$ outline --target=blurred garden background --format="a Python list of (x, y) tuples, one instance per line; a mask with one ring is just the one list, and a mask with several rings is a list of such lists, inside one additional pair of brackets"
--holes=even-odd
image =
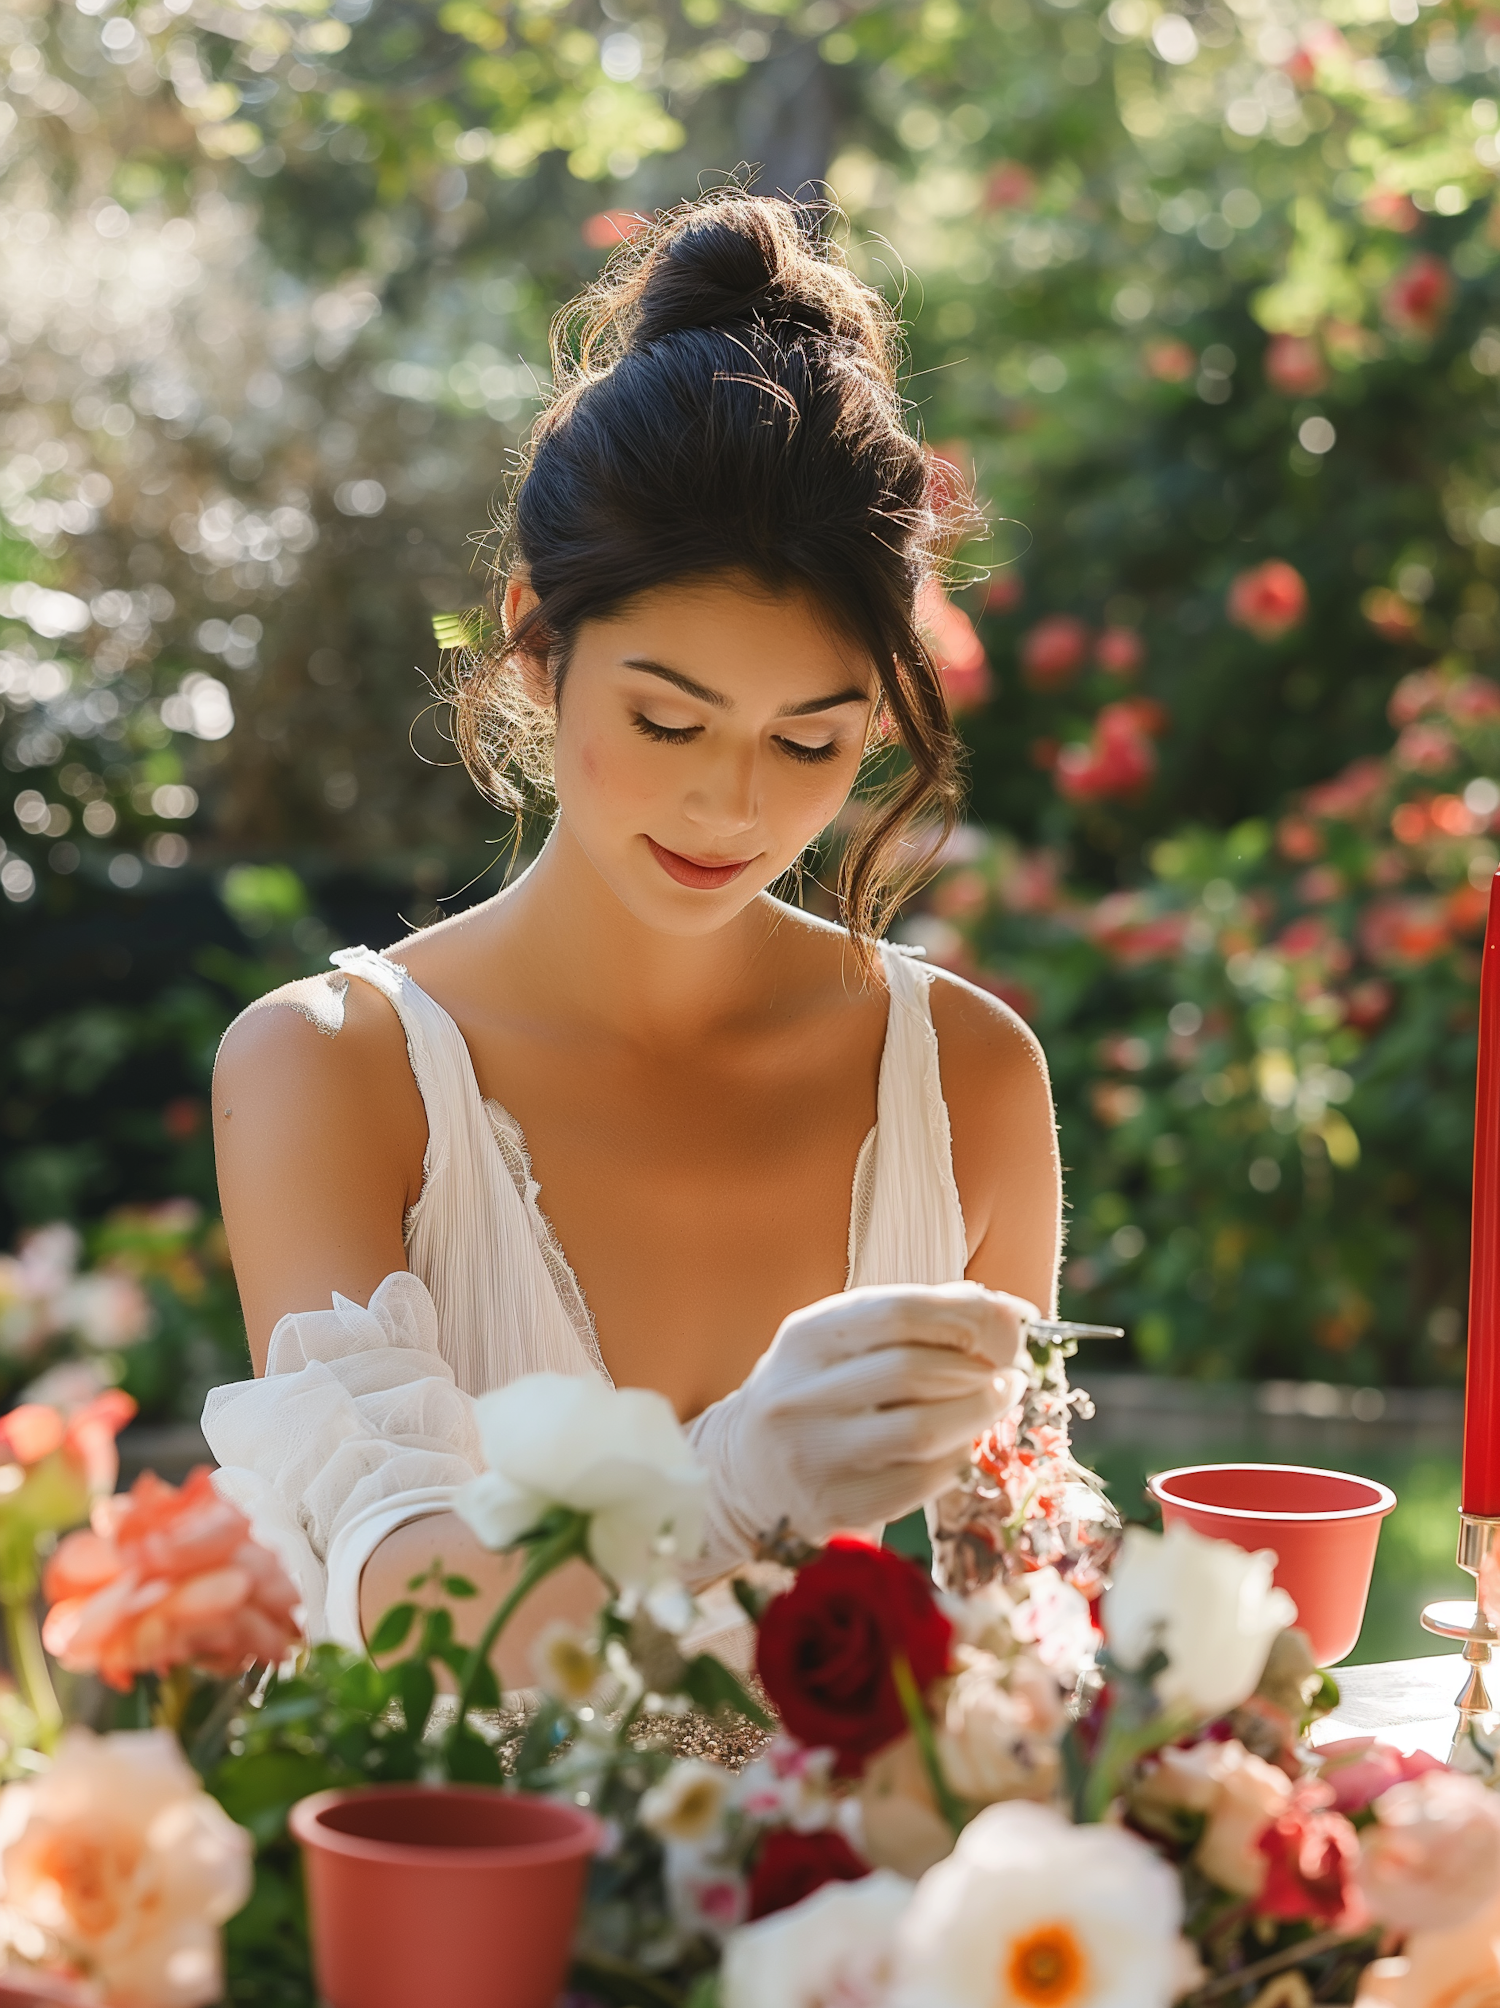
[[(1434, 1428), (1386, 1550), (1407, 1557), (1399, 1646), (1412, 1651), (1417, 1578), (1451, 1594), (1453, 1404), (1462, 1379), (1478, 956), (1500, 815), (1500, 13), (1443, 0), (719, 0), (6, 0), (0, 35), (0, 1247), (0, 1397), (80, 1362), (125, 1378), (150, 1420), (186, 1420), (245, 1356), (216, 1217), (206, 1095), (216, 1039), (243, 1003), (351, 941), (384, 944), (500, 884), (509, 837), (455, 764), (432, 679), (486, 583), (486, 531), (546, 382), (548, 319), (645, 214), (748, 167), (761, 190), (831, 194), (853, 263), (900, 302), (910, 328), (909, 401), (935, 456), (993, 518), (925, 610), (972, 753), (972, 818), (901, 932), (1010, 1000), (1038, 1029), (1054, 1067), (1072, 1211), (1064, 1309), (1130, 1327), (1112, 1370), (1288, 1389), (1261, 1410), (1387, 1430), (1409, 1395)], [(1187, 1460), (1193, 1443), (1144, 1440), (1135, 1464)]]

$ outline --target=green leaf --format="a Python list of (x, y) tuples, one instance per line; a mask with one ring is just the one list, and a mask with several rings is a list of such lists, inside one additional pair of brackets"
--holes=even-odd
[(474, 608), (456, 612), (440, 612), (433, 615), (431, 623), (433, 634), (442, 649), (465, 650), (480, 647), (493, 630), (493, 622), (483, 608)]
[(333, 1786), (352, 1782), (349, 1773), (320, 1754), (274, 1749), (231, 1757), (220, 1765), (211, 1779), (211, 1792), (231, 1818), (252, 1832), (261, 1846), (278, 1837), (284, 1828), (287, 1811), (297, 1800)]
[(369, 1650), (372, 1655), (383, 1655), (396, 1650), (404, 1644), (417, 1614), (417, 1606), (409, 1601), (392, 1606), (379, 1620), (369, 1641)]
[(761, 1729), (771, 1730), (775, 1723), (730, 1669), (710, 1653), (701, 1653), (689, 1662), (682, 1677), (682, 1691), (701, 1708), (711, 1714), (724, 1710), (734, 1711)]
[(515, 1766), (517, 1779), (523, 1782), (531, 1779), (545, 1770), (558, 1744), (571, 1731), (571, 1717), (554, 1698), (546, 1697), (528, 1722), (516, 1755)]
[(419, 1651), (423, 1658), (442, 1657), (454, 1639), (452, 1615), (444, 1608), (429, 1610), (425, 1615)]
[(771, 1599), (769, 1594), (745, 1578), (736, 1576), (731, 1579), (730, 1587), (735, 1598), (751, 1622), (758, 1626), (767, 1604)]
[[(692, 1994), (686, 2001), (679, 1991), (627, 1962), (596, 1952), (574, 1959), (569, 1974), (570, 1989), (606, 2004), (611, 2008), (717, 2008), (717, 1990), (707, 1995), (700, 1993), (700, 1983), (695, 1983)], [(705, 1974), (699, 1980), (714, 1978)]]
[(397, 1670), (399, 1675), (399, 1690), (408, 1733), (419, 1740), (423, 1735), (436, 1693), (436, 1682), (428, 1666), (417, 1660), (404, 1662)]
[(455, 1782), (498, 1784), (504, 1782), (497, 1754), (487, 1743), (464, 1725), (459, 1725), (444, 1745), (445, 1766), (448, 1778)]
[(448, 1596), (461, 1600), (478, 1596), (478, 1588), (468, 1578), (458, 1575), (450, 1575), (443, 1578), (443, 1588)]

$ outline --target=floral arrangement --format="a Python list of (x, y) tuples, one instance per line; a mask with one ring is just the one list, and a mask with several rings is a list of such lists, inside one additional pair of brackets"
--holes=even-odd
[[(452, 1610), (474, 1587), (436, 1561), (378, 1626), (368, 1654), (300, 1645), (292, 1585), (202, 1471), (178, 1490), (148, 1475), (118, 1498), (101, 1487), (112, 1414), (80, 1424), (34, 1406), (6, 1416), (0, 1534), (22, 1545), (5, 1516), (33, 1489), (63, 1536), (41, 1568), (47, 1647), (72, 1679), (70, 1729), (34, 1706), (0, 1791), (0, 1942), (6, 1961), (98, 2008), (197, 2008), (221, 1997), (226, 1919), (230, 1999), (311, 2004), (306, 1924), (286, 1815), (294, 1802), (325, 1787), (453, 1778), (587, 1804), (604, 1822), (574, 1945), (572, 2008), (1211, 2008), (1310, 2008), (1313, 2001), (1423, 2008), (1500, 1993), (1500, 1800), (1482, 1779), (1363, 1738), (1312, 1745), (1307, 1732), (1336, 1699), (1272, 1578), (1273, 1559), (1172, 1529), (1119, 1528), (1067, 1447), (1067, 1417), (1078, 1405), (1056, 1347), (1040, 1345), (1019, 1414), (976, 1447), (972, 1472), (933, 1513), (945, 1587), (911, 1560), (851, 1534), (812, 1549), (781, 1527), (735, 1583), (757, 1681), (692, 1643), (701, 1612), (690, 1590), (705, 1477), (662, 1397), (559, 1376), (532, 1376), (479, 1402), (486, 1469), (454, 1502), (483, 1543), (521, 1558), (515, 1586), (470, 1645), (457, 1638)], [(551, 1623), (534, 1640), (535, 1694), (504, 1696), (490, 1660), (495, 1642), (545, 1576), (579, 1558), (599, 1576), (602, 1605), (591, 1627)]]
[(55, 1221), (25, 1230), (11, 1253), (0, 1253), (0, 1399), (77, 1406), (107, 1387), (122, 1385), (147, 1419), (196, 1421), (207, 1387), (250, 1370), (222, 1225), (191, 1199), (175, 1198), (152, 1204), (117, 1208), (83, 1234), (68, 1222)]

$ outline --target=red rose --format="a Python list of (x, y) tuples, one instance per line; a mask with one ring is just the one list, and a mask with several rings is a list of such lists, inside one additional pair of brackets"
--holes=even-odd
[(1360, 1853), (1358, 1835), (1348, 1819), (1326, 1806), (1333, 1793), (1316, 1785), (1298, 1789), (1282, 1814), (1263, 1830), (1256, 1844), (1268, 1863), (1266, 1880), (1254, 1907), (1257, 1914), (1282, 1922), (1306, 1920), (1347, 1931), (1361, 1930), (1366, 1920), (1365, 1907), (1355, 1877)]
[(1324, 389), (1328, 381), (1327, 369), (1317, 341), (1306, 337), (1280, 333), (1270, 341), (1264, 359), (1264, 370), (1267, 381), (1273, 389), (1287, 396), (1310, 396)]
[(840, 1536), (799, 1572), (791, 1588), (770, 1602), (759, 1623), (756, 1671), (788, 1730), (807, 1746), (834, 1748), (840, 1775), (857, 1775), (866, 1759), (904, 1734), (908, 1726), (892, 1673), (892, 1659), (903, 1655), (920, 1690), (947, 1671), (952, 1626), (936, 1603), (931, 1583), (919, 1566), (902, 1556), (855, 1537)]
[(1107, 674), (1121, 678), (1133, 676), (1140, 668), (1145, 658), (1145, 649), (1140, 635), (1129, 627), (1109, 627), (1101, 633), (1095, 644), (1095, 662)]
[(951, 708), (957, 712), (983, 703), (991, 692), (990, 670), (984, 646), (968, 614), (949, 599), (935, 580), (929, 580), (922, 588), (917, 604), (918, 620), (933, 655)]
[(1229, 619), (1266, 643), (1278, 640), (1301, 622), (1307, 611), (1307, 587), (1297, 570), (1283, 560), (1273, 559), (1238, 575), (1232, 583), (1228, 600)]
[(1071, 800), (1133, 799), (1145, 790), (1156, 770), (1156, 755), (1149, 736), (1164, 729), (1167, 721), (1165, 709), (1146, 697), (1106, 704), (1097, 716), (1090, 742), (1062, 748), (1054, 771), (1059, 792)]
[(1437, 333), (1446, 317), (1453, 295), (1453, 279), (1448, 267), (1434, 255), (1423, 253), (1412, 259), (1387, 287), (1381, 303), (1386, 320), (1400, 334), (1429, 340)]
[(1148, 343), (1143, 353), (1144, 365), (1152, 376), (1163, 382), (1181, 383), (1193, 375), (1198, 365), (1198, 358), (1194, 350), (1181, 340), (1168, 339)]
[(1365, 221), (1375, 226), (1404, 234), (1409, 233), (1417, 227), (1421, 219), (1420, 214), (1410, 196), (1390, 188), (1375, 187), (1365, 198), (1362, 204), (1362, 214)]
[(1023, 165), (1012, 161), (1002, 161), (991, 170), (985, 183), (983, 205), (987, 210), (1028, 206), (1034, 197), (1036, 186), (1034, 177)]
[(1024, 678), (1032, 688), (1047, 689), (1058, 687), (1071, 681), (1087, 659), (1090, 645), (1090, 632), (1080, 620), (1068, 615), (1047, 616), (1029, 630), (1021, 644), (1021, 665)]
[(788, 1829), (776, 1829), (767, 1835), (750, 1876), (748, 1917), (753, 1920), (790, 1907), (831, 1881), (856, 1881), (871, 1873), (870, 1865), (861, 1859), (837, 1831), (830, 1829), (801, 1833)]

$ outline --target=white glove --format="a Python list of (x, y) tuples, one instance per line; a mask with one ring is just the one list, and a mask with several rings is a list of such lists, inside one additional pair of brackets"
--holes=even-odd
[(951, 1485), (967, 1464), (972, 1442), (1020, 1400), (1028, 1381), (1022, 1325), (1037, 1309), (1021, 1299), (966, 1282), (929, 1287), (862, 1287), (824, 1299), (790, 1315), (742, 1386), (704, 1411), (687, 1429), (695, 1451), (710, 1473), (705, 1554), (693, 1573), (700, 1583), (720, 1576), (754, 1554), (760, 1540), (785, 1520), (802, 1539), (818, 1544), (835, 1531), (899, 1518)]

